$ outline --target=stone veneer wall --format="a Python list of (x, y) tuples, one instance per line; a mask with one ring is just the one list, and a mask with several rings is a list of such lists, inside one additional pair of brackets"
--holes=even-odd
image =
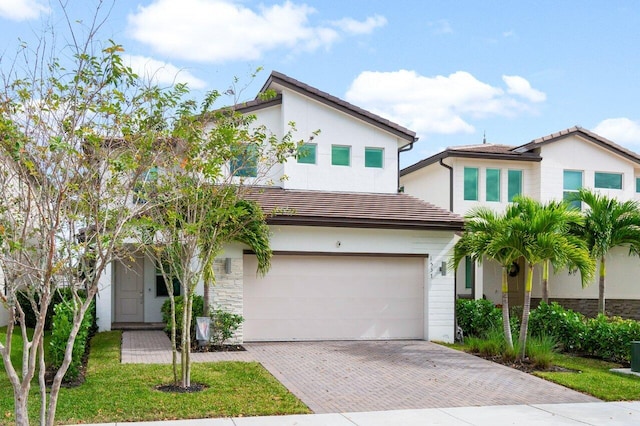
[[(619, 316), (623, 318), (636, 320), (640, 321), (640, 300), (632, 299), (605, 299), (605, 306), (607, 314), (611, 316)], [(570, 298), (555, 299), (551, 298), (550, 301), (559, 303), (563, 307), (583, 314), (589, 317), (595, 317), (598, 312), (598, 299), (568, 299)], [(531, 302), (532, 310), (540, 304), (541, 298), (532, 298)]]
[[(214, 264), (214, 270), (216, 278), (216, 283), (210, 288), (210, 305), (214, 310), (219, 309), (236, 314), (243, 315), (243, 258), (231, 258), (231, 270), (228, 275), (225, 271), (225, 258), (217, 258)], [(243, 343), (243, 328), (241, 324), (234, 336), (227, 343)]]

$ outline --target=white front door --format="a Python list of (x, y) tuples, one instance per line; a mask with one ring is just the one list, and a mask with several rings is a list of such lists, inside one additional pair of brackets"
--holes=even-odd
[(144, 268), (144, 262), (142, 257), (134, 257), (130, 259), (126, 259), (116, 262), (115, 271), (115, 322), (144, 322), (143, 300), (144, 278), (143, 274)]

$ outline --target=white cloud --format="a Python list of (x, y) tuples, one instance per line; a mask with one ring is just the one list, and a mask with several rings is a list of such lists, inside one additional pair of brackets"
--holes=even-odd
[(542, 102), (546, 100), (546, 94), (542, 92), (532, 88), (530, 84), (527, 80), (522, 77), (518, 76), (511, 76), (503, 75), (502, 78), (508, 87), (507, 92), (514, 95), (522, 97), (532, 102)]
[(616, 143), (640, 146), (640, 123), (627, 118), (622, 117), (620, 118), (616, 118), (606, 119), (600, 122), (592, 131), (611, 140)]
[(132, 55), (123, 55), (124, 62), (132, 68), (134, 72), (144, 79), (149, 80), (156, 84), (167, 85), (171, 85), (175, 83), (187, 83), (190, 89), (201, 89), (207, 86), (207, 83), (196, 77), (188, 71), (179, 69), (175, 65), (156, 60), (148, 57)]
[(401, 70), (392, 72), (378, 72), (364, 71), (352, 83), (346, 95), (346, 99), (362, 107), (391, 120), (402, 124), (419, 133), (438, 133), (442, 134), (471, 133), (476, 130), (468, 121), (469, 118), (481, 118), (493, 116), (513, 116), (526, 112), (532, 111), (532, 107), (527, 103), (514, 98), (502, 89), (480, 81), (468, 72), (459, 71), (447, 76), (428, 77), (419, 75), (414, 71)]
[(18, 21), (37, 19), (42, 13), (49, 13), (50, 9), (47, 5), (42, 3), (41, 0), (0, 0), (0, 16), (11, 20)]
[(201, 62), (248, 61), (259, 59), (267, 52), (281, 47), (294, 52), (315, 50), (321, 48), (329, 48), (345, 34), (356, 34), (370, 32), (387, 21), (382, 17), (375, 16), (361, 22), (347, 18), (337, 22), (337, 27), (314, 25), (308, 20), (317, 10), (304, 4), (296, 4), (289, 0), (279, 4), (252, 9), (241, 2), (232, 0), (155, 0), (145, 6), (139, 6), (136, 12), (128, 16), (129, 32), (133, 38), (152, 47), (157, 52), (167, 57)]
[(444, 19), (442, 19), (437, 21), (431, 22), (426, 23), (430, 27), (432, 27), (435, 34), (451, 34), (454, 32), (452, 27), (449, 21)]
[(387, 19), (383, 16), (379, 15), (375, 15), (367, 18), (365, 21), (360, 21), (350, 18), (345, 18), (331, 23), (346, 33), (353, 34), (370, 34), (374, 29), (387, 25)]

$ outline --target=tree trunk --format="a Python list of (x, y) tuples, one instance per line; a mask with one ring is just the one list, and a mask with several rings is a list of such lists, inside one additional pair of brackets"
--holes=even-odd
[(16, 426), (29, 426), (29, 419), (27, 407), (28, 396), (29, 390), (29, 385), (25, 388), (19, 387), (18, 389), (14, 388), (14, 404), (15, 422)]
[(176, 333), (177, 335), (176, 326), (175, 296), (173, 295), (173, 291), (169, 292), (171, 312), (171, 334), (172, 356), (172, 363), (174, 382), (173, 380), (174, 385), (178, 385), (177, 359), (177, 350)]
[(210, 296), (210, 288), (209, 284), (205, 281), (204, 285), (203, 294), (204, 303), (203, 304), (204, 310), (203, 308), (204, 314), (205, 316), (209, 316), (210, 308), (209, 298)]
[(543, 264), (542, 290), (542, 299), (545, 303), (549, 303), (548, 281), (549, 277), (549, 260), (545, 260)]
[(531, 293), (532, 289), (533, 273), (533, 264), (529, 264), (527, 270), (526, 284), (525, 287), (523, 308), (520, 334), (519, 341), (520, 346), (518, 360), (524, 360), (526, 353), (526, 345), (528, 333), (528, 325), (530, 310)]
[(502, 303), (503, 325), (503, 329), (508, 349), (513, 349), (513, 342), (511, 330), (510, 325), (510, 319), (508, 295), (508, 272), (507, 268), (502, 267)]
[(42, 339), (38, 347), (39, 353), (39, 375), (38, 373), (39, 383), (41, 404), (40, 411), (40, 424), (44, 425), (46, 421), (47, 394), (46, 382), (45, 379), (46, 367), (44, 355), (44, 339)]
[(606, 271), (605, 258), (603, 255), (600, 260), (599, 283), (599, 295), (598, 308), (598, 312), (605, 315), (605, 281)]

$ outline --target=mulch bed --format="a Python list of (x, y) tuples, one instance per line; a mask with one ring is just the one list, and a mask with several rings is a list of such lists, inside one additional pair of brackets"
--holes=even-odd
[(197, 344), (192, 346), (192, 352), (202, 353), (211, 352), (228, 352), (247, 351), (242, 345), (238, 344), (214, 345), (207, 345), (201, 346)]
[(173, 393), (193, 393), (202, 391), (208, 388), (206, 385), (198, 383), (193, 383), (188, 387), (183, 387), (176, 384), (172, 384), (160, 385), (156, 386), (155, 389), (162, 392)]
[(470, 353), (475, 356), (516, 369), (529, 374), (536, 372), (565, 372), (578, 373), (581, 371), (569, 369), (563, 367), (552, 365), (547, 368), (542, 368), (534, 364), (527, 358), (521, 361), (509, 360), (505, 360), (500, 356), (489, 356), (478, 353)]

